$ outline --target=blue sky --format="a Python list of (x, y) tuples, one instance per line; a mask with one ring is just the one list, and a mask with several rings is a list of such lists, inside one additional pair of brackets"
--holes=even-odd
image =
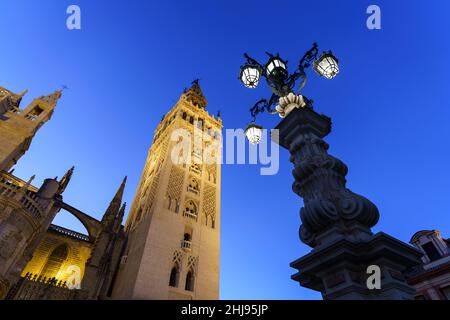
[[(125, 174), (129, 177), (124, 199), (131, 203), (156, 125), (177, 100), (181, 92), (194, 78), (198, 78), (209, 103), (208, 111), (215, 114), (220, 108), (225, 128), (241, 128), (250, 120), (248, 109), (258, 98), (270, 96), (265, 83), (255, 90), (247, 90), (236, 80), (244, 51), (263, 62), (265, 51), (278, 52), (294, 66), (315, 40), (323, 50), (332, 49), (340, 60), (341, 72), (333, 81), (322, 80), (312, 72), (303, 94), (314, 100), (316, 109), (333, 118), (333, 131), (327, 139), (331, 146), (330, 153), (342, 159), (349, 166), (348, 187), (372, 200), (380, 208), (381, 219), (373, 231), (383, 231), (406, 241), (419, 229), (440, 229), (444, 237), (450, 237), (449, 204), (450, 182), (449, 156), (450, 119), (449, 88), (450, 44), (448, 40), (450, 3), (446, 1), (326, 1), (153, 1), (21, 0), (3, 0), (0, 5), (0, 29), (3, 35), (0, 56), (1, 85), (17, 92), (29, 89), (24, 105), (36, 96), (52, 92), (64, 84), (68, 86), (51, 121), (41, 128), (28, 152), (17, 165), (15, 173), (24, 179), (36, 173), (35, 185), (39, 185), (47, 177), (61, 176), (72, 165), (76, 166), (75, 174), (64, 196), (65, 201), (100, 219)], [(279, 173), (274, 176), (261, 176), (257, 165), (224, 165), (222, 169), (221, 299), (318, 299), (321, 295), (300, 287), (289, 278), (292, 273), (289, 263), (310, 250), (298, 240), (299, 210), (303, 202), (290, 190), (293, 179), (287, 152), (282, 150)], [(66, 9), (70, 4), (80, 5), (82, 13), (82, 30), (70, 31), (65, 27)], [(366, 28), (366, 8), (371, 4), (380, 5), (383, 29), (371, 31)], [(54, 222), (82, 232), (82, 226), (69, 215), (61, 214)], [(280, 119), (266, 114), (257, 119), (266, 127), (274, 127)]]

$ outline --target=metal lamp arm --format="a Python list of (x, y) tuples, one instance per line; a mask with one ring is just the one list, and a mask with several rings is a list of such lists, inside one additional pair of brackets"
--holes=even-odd
[(262, 99), (255, 103), (255, 104), (250, 110), (250, 112), (253, 118), (253, 120), (256, 120), (256, 116), (260, 113), (265, 111), (266, 109), (270, 114), (274, 114), (277, 113), (276, 109), (272, 109), (271, 106), (274, 104), (278, 97), (274, 93), (269, 100), (269, 101), (266, 99)]
[(251, 64), (256, 65), (260, 68), (261, 72), (261, 75), (265, 77), (266, 76), (264, 71), (264, 67), (261, 64), (251, 57), (246, 53), (244, 53), (244, 57), (246, 58), (248, 63)]
[(317, 58), (318, 54), (318, 47), (317, 43), (313, 43), (313, 45), (311, 49), (307, 51), (301, 59), (300, 58), (298, 70), (293, 74), (297, 73), (299, 74), (297, 78), (297, 80), (300, 76), (302, 79), (299, 90), (300, 91), (302, 90), (306, 83), (307, 77), (306, 71)]

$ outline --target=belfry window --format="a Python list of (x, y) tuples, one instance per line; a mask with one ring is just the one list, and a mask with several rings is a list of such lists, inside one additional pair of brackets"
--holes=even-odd
[(197, 128), (202, 129), (203, 129), (203, 119), (199, 118), (196, 123)]
[(43, 112), (43, 109), (38, 106), (35, 106), (25, 117), (30, 120), (33, 121)]

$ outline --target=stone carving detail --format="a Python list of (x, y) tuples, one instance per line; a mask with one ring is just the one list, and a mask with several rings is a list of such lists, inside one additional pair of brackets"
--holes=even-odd
[(175, 250), (173, 255), (173, 259), (172, 260), (173, 264), (176, 264), (181, 268), (184, 258), (184, 253), (180, 250)]
[[(161, 171), (161, 168), (164, 162), (164, 157), (167, 151), (168, 143), (167, 139), (161, 146), (161, 149), (160, 153), (161, 155), (157, 161), (155, 172), (153, 175), (153, 179), (149, 178), (152, 180), (148, 183), (151, 184), (148, 192), (147, 190), (146, 192), (144, 201), (145, 201), (146, 210), (147, 209), (150, 209), (153, 205), (159, 183)], [(145, 213), (149, 211), (145, 210)]]
[(287, 96), (279, 98), (279, 103), (275, 108), (278, 112), (279, 116), (282, 118), (286, 117), (294, 108), (299, 108), (307, 106), (302, 95), (297, 95), (291, 92)]
[(191, 270), (195, 275), (197, 272), (198, 257), (196, 256), (190, 256), (188, 257), (187, 266), (187, 270)]
[(215, 217), (216, 199), (216, 189), (214, 186), (208, 185), (206, 183), (205, 187), (203, 199), (203, 203), (202, 207), (203, 209), (203, 213), (207, 223), (207, 225), (213, 226), (214, 224)]
[(208, 181), (212, 183), (216, 183), (217, 171), (217, 165), (215, 164), (210, 164), (212, 165), (207, 165), (207, 172), (208, 176), (207, 177)]
[(169, 180), (167, 189), (166, 193), (166, 197), (172, 200), (177, 200), (175, 201), (179, 202), (183, 184), (184, 184), (184, 170), (179, 168), (175, 165), (172, 165), (171, 171), (169, 175)]
[(290, 146), (291, 160), (294, 164), (293, 174), (295, 179), (292, 190), (304, 199), (304, 207), (299, 211), (302, 222), (299, 233), (302, 241), (310, 246), (315, 247), (332, 234), (335, 238), (337, 233), (327, 233), (333, 227), (338, 234), (348, 237), (360, 237), (371, 233), (370, 228), (378, 222), (379, 216), (377, 207), (370, 201), (364, 197), (353, 192), (346, 188), (346, 182), (347, 166), (340, 160), (326, 153), (329, 147), (327, 143), (314, 134), (304, 132)]

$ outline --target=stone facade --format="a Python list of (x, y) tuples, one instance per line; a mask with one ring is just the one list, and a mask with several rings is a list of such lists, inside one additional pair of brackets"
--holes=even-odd
[(76, 266), (81, 270), (80, 277), (82, 278), (85, 271), (85, 265), (92, 252), (93, 244), (87, 236), (65, 228), (51, 224), (44, 238), (40, 243), (34, 253), (32, 258), (28, 263), (22, 272), (21, 277), (38, 275), (49, 279), (54, 278), (66, 282), (72, 273), (71, 266)]
[(410, 243), (416, 247), (423, 253), (422, 264), (410, 271), (407, 277), (408, 283), (415, 287), (416, 291), (415, 299), (422, 300), (450, 300), (450, 239), (446, 239), (442, 238), (439, 232), (435, 230), (423, 230), (418, 232), (411, 238)]
[[(13, 170), (9, 171), (27, 150), (39, 128), (51, 117), (62, 92), (57, 90), (52, 94), (36, 98), (24, 109), (20, 109), (20, 103), (25, 93), (16, 94), (0, 86), (0, 298), (13, 299), (68, 299), (99, 298), (106, 294), (112, 281), (125, 235), (121, 224), (125, 208), (121, 199), (125, 185), (124, 181), (100, 222), (94, 218), (65, 203), (62, 195), (70, 181), (74, 168), (70, 169), (61, 179), (46, 179), (40, 188), (32, 186), (33, 176), (26, 182), (13, 175)], [(88, 231), (88, 236), (51, 224), (55, 216), (63, 208), (78, 218)], [(82, 290), (80, 284), (82, 278), (92, 274), (90, 283), (86, 284)], [(94, 285), (99, 283), (103, 284), (98, 290)], [(77, 285), (71, 287), (72, 281)], [(101, 263), (97, 261), (100, 256)]]
[(37, 188), (31, 185), (34, 176), (26, 182), (14, 176), (11, 172), (7, 172), (27, 150), (34, 136), (38, 130), (51, 116), (58, 100), (61, 96), (61, 91), (56, 91), (52, 94), (35, 99), (24, 109), (20, 109), (20, 103), (24, 93), (17, 95), (3, 88), (0, 88), (0, 235), (0, 298), (5, 297), (10, 288), (20, 279), (20, 275), (44, 236), (54, 217), (59, 210), (55, 204), (65, 187), (64, 182), (53, 179), (46, 179), (41, 187)]

